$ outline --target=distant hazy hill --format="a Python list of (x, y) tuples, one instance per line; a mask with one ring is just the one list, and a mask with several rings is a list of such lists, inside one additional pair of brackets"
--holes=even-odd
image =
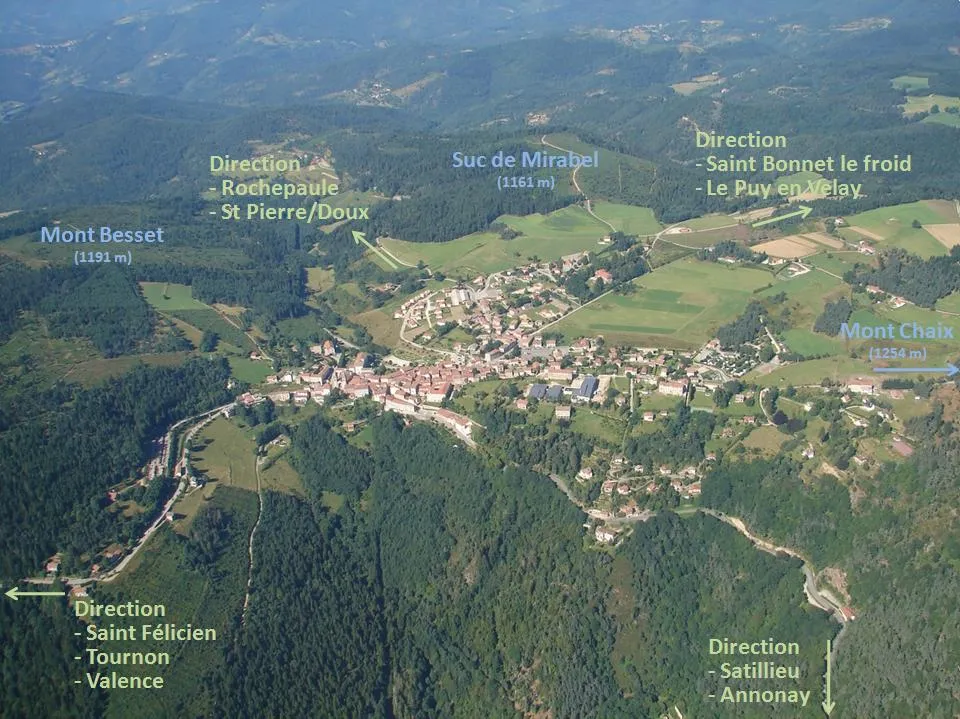
[(467, 47), (588, 27), (628, 28), (639, 24), (684, 20), (720, 19), (739, 26), (761, 21), (768, 27), (788, 20), (814, 28), (877, 15), (916, 23), (926, 20), (941, 28), (944, 17), (956, 12), (956, 4), (941, 0), (930, 3), (872, 0), (844, 4), (826, 0), (796, 3), (791, 0), (706, 0), (611, 0), (597, 4), (574, 1), (517, 0), (489, 3), (473, 0), (450, 3), (445, 0), (361, 0), (332, 6), (299, 0), (265, 3), (261, 0), (212, 0), (190, 3), (180, 0), (143, 0), (111, 1), (62, 0), (58, 2), (22, 3), (4, 10), (4, 27), (0, 32), (0, 102), (29, 102), (42, 92), (56, 92), (71, 86), (232, 102), (281, 102), (330, 90), (326, 67), (373, 49), (416, 43)]

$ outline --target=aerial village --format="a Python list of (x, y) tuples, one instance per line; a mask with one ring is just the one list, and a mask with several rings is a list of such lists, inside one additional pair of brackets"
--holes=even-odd
[[(477, 421), (452, 409), (456, 396), (469, 384), (487, 380), (510, 381), (523, 388), (513, 405), (518, 412), (548, 402), (555, 422), (569, 422), (576, 413), (606, 403), (609, 394), (618, 410), (641, 413), (641, 423), (652, 423), (670, 416), (678, 403), (688, 403), (696, 393), (706, 397), (761, 364), (759, 352), (725, 351), (715, 337), (696, 350), (607, 347), (602, 337), (581, 338), (563, 346), (548, 328), (580, 304), (557, 283), (557, 276), (584, 266), (586, 255), (575, 254), (553, 263), (535, 263), (433, 290), (422, 290), (397, 308), (392, 318), (401, 325), (400, 339), (427, 358), (417, 362), (390, 355), (381, 359), (344, 347), (332, 338), (310, 347), (313, 360), (307, 368), (284, 370), (268, 377), (261, 391), (244, 393), (237, 401), (248, 406), (269, 399), (275, 403), (299, 405), (368, 399), (411, 420), (429, 420), (447, 428), (472, 447)], [(587, 511), (596, 521), (643, 515), (635, 496), (655, 493), (666, 482), (683, 500), (699, 496), (702, 478), (717, 457), (710, 451), (700, 466), (631, 466), (623, 456), (614, 456), (597, 477), (590, 466), (581, 467), (576, 481), (602, 484), (599, 498)], [(872, 378), (852, 378), (834, 389), (852, 409), (846, 411), (854, 426), (864, 427), (875, 407), (869, 397), (881, 391)], [(745, 390), (731, 397), (731, 405), (756, 408), (755, 413), (737, 412), (736, 422), (746, 430), (772, 423), (757, 392)], [(615, 543), (618, 533), (603, 525), (596, 527), (598, 542)], [(609, 392), (618, 378), (626, 391)], [(883, 420), (893, 419), (891, 411), (879, 409)], [(803, 451), (806, 458), (814, 457), (813, 445)], [(767, 363), (774, 368), (781, 362), (776, 355)], [(654, 395), (663, 398), (660, 402), (647, 402)], [(857, 465), (868, 461), (856, 456)], [(901, 441), (904, 453), (911, 448)]]

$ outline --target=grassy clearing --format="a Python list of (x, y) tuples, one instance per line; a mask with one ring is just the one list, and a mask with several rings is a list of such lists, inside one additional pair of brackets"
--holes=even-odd
[(212, 307), (193, 298), (191, 286), (171, 283), (140, 282), (144, 298), (151, 306), (171, 319), (187, 336), (197, 346), (204, 330), (215, 332), (223, 342), (232, 346), (224, 349), (233, 350), (239, 353), (247, 353), (255, 348), (244, 332), (228, 322)]
[(634, 618), (637, 602), (633, 589), (635, 567), (621, 554), (616, 554), (611, 565), (610, 583), (611, 589), (607, 596), (606, 605), (607, 612), (615, 618), (618, 629), (611, 651), (611, 663), (617, 683), (624, 692), (629, 691), (634, 685), (634, 679), (629, 668), (643, 664), (649, 650), (648, 643), (635, 623)]
[(632, 283), (636, 290), (632, 295), (610, 294), (565, 318), (555, 328), (569, 337), (602, 333), (609, 342), (687, 348), (696, 347), (712, 337), (717, 327), (735, 318), (746, 306), (753, 292), (773, 282), (772, 275), (762, 270), (686, 259), (665, 266), (639, 278)]
[(652, 209), (644, 207), (638, 207), (599, 200), (594, 202), (592, 208), (596, 215), (609, 222), (622, 232), (632, 235), (653, 235), (660, 231), (662, 227), (656, 218)]
[(936, 309), (949, 312), (960, 313), (960, 292), (955, 292), (940, 300), (936, 304)]
[(281, 320), (277, 323), (277, 327), (283, 336), (295, 339), (311, 342), (326, 336), (322, 330), (316, 318), (309, 314), (302, 317)]
[(546, 215), (536, 214), (523, 216), (511, 215), (504, 215), (497, 219), (523, 234), (526, 239), (545, 241), (550, 243), (568, 240), (581, 242), (591, 240), (595, 242), (608, 233), (608, 228), (588, 214), (584, 209), (578, 206), (569, 206)]
[(261, 481), (263, 489), (301, 496), (305, 496), (305, 489), (299, 475), (283, 457), (278, 457), (271, 465), (261, 470)]
[(345, 496), (328, 491), (323, 491), (321, 497), (321, 504), (334, 513), (338, 513), (345, 503)]
[(940, 112), (936, 114), (932, 114), (926, 117), (922, 122), (925, 123), (941, 124), (953, 127), (960, 127), (960, 114)]
[(235, 356), (230, 356), (228, 359), (233, 377), (240, 381), (254, 385), (261, 383), (272, 372), (272, 368), (269, 363)]
[(527, 258), (536, 256), (543, 260), (554, 259), (580, 251), (593, 251), (603, 248), (598, 242), (610, 229), (596, 220), (580, 207), (568, 207), (546, 215), (535, 214), (523, 217), (510, 215), (500, 216), (500, 221), (524, 234), (507, 242), (494, 233), (477, 233), (445, 243), (419, 243), (390, 239), (381, 239), (381, 243), (392, 253), (405, 262), (415, 264), (421, 260), (433, 269), (442, 271), (449, 275), (463, 274), (470, 275), (499, 271), (525, 263)]
[(194, 440), (196, 448), (191, 453), (192, 462), (196, 469), (207, 476), (209, 480), (216, 481), (219, 486), (231, 486), (256, 492), (257, 488), (254, 451), (255, 444), (252, 438), (231, 421), (221, 417), (210, 423)]
[(907, 96), (905, 104), (901, 106), (905, 115), (912, 115), (921, 112), (929, 112), (934, 105), (938, 105), (941, 111), (948, 107), (955, 107), (960, 108), (960, 98), (936, 94), (930, 94), (925, 96), (913, 95)]
[(871, 374), (871, 365), (867, 360), (855, 359), (842, 355), (833, 357), (806, 361), (786, 366), (768, 374), (760, 374), (756, 372), (747, 373), (744, 380), (764, 386), (817, 385), (824, 379), (838, 380), (853, 375)]
[(245, 354), (256, 348), (243, 331), (228, 322), (213, 308), (206, 306), (201, 309), (194, 309), (170, 311), (168, 314), (194, 327), (202, 332), (207, 331), (216, 333), (222, 342), (229, 345), (237, 352)]
[(960, 222), (960, 209), (955, 201), (947, 200), (927, 200), (923, 203), (935, 212), (942, 218), (940, 223), (955, 223)]
[(350, 316), (351, 320), (365, 327), (375, 343), (388, 347), (394, 347), (400, 343), (400, 329), (402, 325), (402, 321), (393, 318), (393, 312), (381, 308)]
[(130, 356), (106, 359), (96, 359), (79, 363), (72, 368), (65, 377), (69, 380), (76, 381), (85, 386), (91, 386), (99, 383), (111, 377), (126, 373), (141, 363), (150, 366), (177, 366), (183, 364), (190, 355), (186, 352), (175, 352), (158, 354)]
[(843, 350), (843, 342), (839, 340), (804, 329), (792, 329), (784, 332), (784, 338), (789, 348), (794, 352), (807, 356), (833, 355)]
[(934, 204), (926, 201), (920, 201), (872, 210), (847, 218), (847, 222), (850, 226), (863, 228), (883, 238), (883, 244), (902, 248), (923, 257), (947, 254), (947, 249), (924, 229), (912, 227), (913, 220), (918, 220), (922, 225), (931, 224), (941, 224), (949, 220), (941, 203)]
[(888, 243), (893, 246), (899, 247), (919, 256), (926, 258), (939, 255), (946, 255), (949, 251), (945, 246), (924, 229), (917, 229), (908, 227), (902, 229), (889, 239)]
[(804, 259), (805, 263), (821, 268), (836, 275), (842, 276), (846, 272), (854, 268), (855, 264), (860, 263), (870, 263), (870, 258), (855, 251), (834, 251), (826, 253), (817, 254)]
[(727, 215), (717, 214), (712, 214), (696, 218), (692, 218), (681, 223), (680, 226), (688, 227), (693, 230), (707, 230), (720, 228), (738, 224), (737, 220)]
[(144, 298), (151, 306), (160, 311), (209, 309), (208, 305), (193, 298), (191, 286), (172, 283), (148, 282), (141, 282), (140, 285)]
[(844, 295), (849, 294), (849, 290), (842, 280), (823, 272), (814, 271), (792, 278), (786, 278), (783, 274), (777, 275), (778, 281), (770, 288), (758, 293), (761, 297), (767, 297), (785, 292), (790, 301), (799, 305), (798, 309), (806, 314), (813, 313), (819, 314), (825, 303), (834, 300)]
[(910, 75), (902, 75), (892, 79), (891, 82), (894, 89), (905, 90), (909, 91), (912, 90), (924, 89), (929, 87), (929, 79), (926, 77)]
[(914, 219), (924, 224), (939, 224), (948, 221), (956, 221), (944, 216), (941, 203), (934, 204), (926, 201), (918, 201), (909, 203), (874, 209), (845, 218), (848, 226), (860, 226), (872, 231), (886, 239), (895, 234), (904, 227), (909, 227)]
[(752, 431), (743, 441), (742, 445), (750, 449), (758, 450), (760, 454), (774, 456), (778, 454), (782, 445), (790, 438), (781, 432), (776, 428), (772, 426), (761, 426)]
[(307, 288), (314, 292), (323, 292), (331, 288), (335, 283), (334, 271), (315, 267), (306, 268), (307, 276)]
[(690, 95), (700, 90), (718, 85), (723, 82), (723, 79), (715, 74), (701, 76), (690, 81), (681, 82), (670, 85), (677, 94), (684, 95)]
[(576, 432), (592, 437), (618, 443), (623, 436), (626, 426), (625, 422), (605, 416), (585, 407), (579, 407), (574, 409), (570, 427)]

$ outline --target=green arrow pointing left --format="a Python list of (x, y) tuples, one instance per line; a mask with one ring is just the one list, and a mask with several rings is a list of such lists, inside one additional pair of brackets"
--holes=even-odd
[(752, 224), (752, 228), (756, 228), (768, 224), (791, 218), (799, 215), (803, 220), (812, 212), (812, 208), (805, 206), (801, 206), (798, 210), (781, 216), (769, 218)]
[(5, 595), (14, 601), (18, 601), (18, 598), (22, 596), (65, 596), (67, 592), (47, 591), (21, 591), (15, 586), (5, 593)]
[(353, 238), (356, 244), (362, 243), (377, 254), (394, 269), (397, 269), (397, 265), (393, 262), (378, 248), (367, 241), (363, 232), (356, 231), (352, 231)]

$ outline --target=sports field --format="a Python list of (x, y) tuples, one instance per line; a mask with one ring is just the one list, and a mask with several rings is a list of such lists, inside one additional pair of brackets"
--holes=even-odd
[(601, 334), (610, 342), (683, 348), (695, 347), (710, 339), (718, 326), (731, 321), (743, 311), (755, 291), (774, 282), (772, 275), (762, 270), (685, 259), (667, 265), (639, 278), (632, 283), (636, 290), (632, 295), (609, 294), (567, 317), (552, 328), (564, 333), (568, 338)]
[(497, 220), (524, 234), (512, 240), (504, 240), (494, 233), (477, 233), (445, 243), (419, 243), (381, 238), (380, 243), (401, 260), (414, 265), (421, 260), (434, 270), (440, 270), (448, 274), (462, 273), (466, 274), (495, 272), (526, 263), (530, 257), (538, 256), (541, 260), (556, 259), (579, 251), (595, 251), (605, 248), (598, 242), (610, 232), (609, 228), (592, 217), (581, 207), (571, 206), (546, 215), (536, 214), (526, 216), (504, 215)]

